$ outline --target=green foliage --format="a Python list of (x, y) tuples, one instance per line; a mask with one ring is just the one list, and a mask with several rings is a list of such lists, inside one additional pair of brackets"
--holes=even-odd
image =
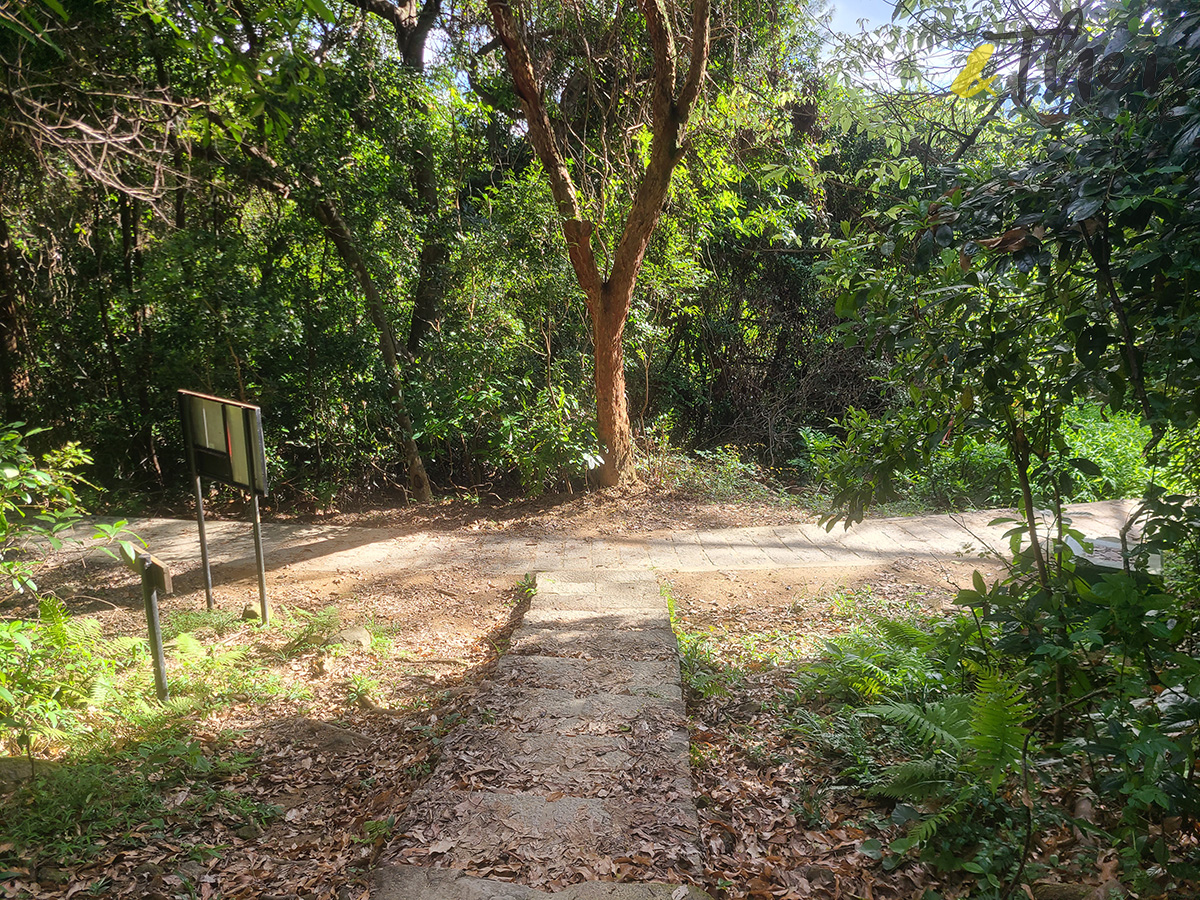
[(380, 688), (380, 683), (376, 680), (358, 673), (354, 673), (351, 678), (347, 691), (347, 703), (351, 706), (357, 706), (377, 696)]
[(974, 764), (977, 769), (988, 774), (991, 787), (994, 792), (1007, 774), (1020, 763), (1028, 730), (1024, 725), (1031, 712), (1031, 705), (1026, 702), (1023, 688), (994, 671), (988, 671), (978, 675), (975, 692), (971, 707), (971, 732), (967, 741), (976, 754)]
[(60, 601), (48, 597), (40, 602), (41, 617), (38, 622), (12, 621), (0, 623), (0, 745), (10, 742), (22, 752), (31, 756), (39, 739), (53, 741), (60, 740), (91, 707), (101, 707), (113, 693), (117, 662), (105, 655), (99, 625), (95, 620), (70, 618)]
[(520, 471), (523, 486), (528, 494), (536, 496), (546, 489), (562, 485), (572, 477), (577, 478), (598, 467), (601, 462), (600, 449), (593, 424), (585, 415), (579, 401), (559, 388), (540, 391), (532, 404), (502, 418), (497, 440), (500, 457), (506, 465)]
[(34, 562), (15, 555), (30, 542), (40, 540), (55, 548), (62, 547), (61, 534), (77, 522), (80, 516), (76, 487), (85, 483), (76, 469), (91, 463), (91, 456), (74, 442), (44, 454), (40, 463), (26, 447), (27, 439), (46, 430), (35, 428), (22, 431), (23, 422), (0, 427), (0, 549), (4, 550), (0, 564), (0, 576), (10, 580), (15, 591), (37, 590), (32, 577)]
[[(973, 731), (973, 720), (972, 699), (969, 695), (949, 694), (938, 700), (922, 705), (906, 701), (897, 701), (865, 707), (864, 712), (875, 715), (900, 726), (922, 743), (933, 745), (957, 755), (961, 753)], [(891, 794), (902, 799), (903, 795)]]
[(731, 680), (738, 679), (738, 673), (722, 661), (712, 640), (706, 635), (694, 633), (678, 633), (681, 657), (681, 669), (683, 682), (689, 689), (704, 698), (728, 695)]
[(1141, 497), (1153, 476), (1142, 450), (1152, 439), (1151, 431), (1134, 414), (1121, 410), (1106, 410), (1096, 404), (1080, 404), (1069, 409), (1064, 417), (1065, 438), (1071, 457), (1087, 459), (1100, 468), (1100, 475), (1087, 476), (1084, 472), (1077, 480), (1070, 500), (1074, 502)]
[(923, 471), (915, 473), (909, 490), (918, 501), (935, 509), (959, 509), (970, 506), (985, 508), (1008, 506), (1015, 502), (1016, 480), (1007, 451), (1002, 445), (969, 439), (940, 449), (932, 455)]
[(650, 430), (646, 436), (646, 456), (642, 464), (642, 477), (665, 489), (710, 502), (756, 502), (779, 503), (797, 502), (785, 490), (775, 474), (753, 460), (752, 455), (737, 447), (727, 446), (706, 450), (698, 450), (690, 454), (672, 448), (665, 430), (660, 426)]
[(808, 668), (808, 674), (822, 690), (842, 698), (870, 701), (883, 697), (925, 696), (944, 684), (945, 675), (934, 653), (936, 649), (930, 634), (912, 624), (880, 617), (872, 617), (867, 625), (856, 627), (846, 634), (824, 640), (819, 658)]
[(168, 641), (185, 633), (210, 632), (218, 638), (243, 627), (244, 623), (234, 611), (220, 609), (206, 610), (173, 609), (162, 616), (163, 639)]
[[(915, 191), (898, 165), (888, 205), (846, 224), (823, 271), (847, 328), (890, 362), (895, 405), (886, 417), (852, 412), (830, 469), (837, 515), (857, 520), (871, 504), (897, 496), (922, 472), (932, 472), (938, 498), (950, 502), (990, 501), (1006, 490), (1022, 511), (1008, 533), (1014, 563), (1009, 575), (990, 587), (981, 580), (959, 597), (974, 613), (942, 650), (950, 682), (971, 690), (973, 734), (957, 755), (996, 789), (1023, 754), (1047, 752), (1088, 770), (1096, 796), (1110, 798), (1133, 866), (1155, 820), (1166, 811), (1191, 817), (1198, 800), (1189, 780), (1196, 739), (1195, 720), (1177, 719), (1174, 731), (1163, 725), (1168, 710), (1189, 708), (1199, 684), (1194, 606), (1186, 594), (1200, 569), (1200, 523), (1175, 476), (1194, 464), (1194, 429), (1200, 416), (1195, 305), (1200, 206), (1190, 188), (1198, 169), (1195, 109), (1178, 104), (1200, 86), (1197, 18), (1185, 3), (1132, 1), (1086, 11), (1090, 47), (1121, 44), (1122, 77), (1093, 81), (1091, 96), (1049, 88), (1033, 101), (1009, 94), (994, 125), (981, 119), (973, 141), (946, 155), (944, 167), (922, 162), (923, 184)], [(1128, 495), (1143, 497), (1144, 542), (1123, 572), (1104, 572), (1075, 556), (1084, 536), (1063, 517), (1064, 501)], [(914, 5), (922, 26), (905, 37), (910, 61), (945, 39), (960, 47), (978, 46), (996, 23), (985, 6), (962, 9), (925, 1)], [(997, 891), (1025, 869), (960, 855), (960, 863)], [(901, 132), (955, 113), (963, 105), (953, 101), (886, 133), (895, 153), (905, 145)], [(1013, 479), (1004, 485), (997, 464), (976, 466), (980, 446), (1002, 446)], [(1163, 555), (1170, 581), (1164, 583), (1143, 569), (1152, 552)], [(1022, 779), (1022, 804), (1039, 802), (1032, 776)], [(1036, 813), (1027, 807), (1022, 832), (1035, 829)], [(1148, 80), (1139, 65), (1151, 56), (1157, 63)], [(964, 799), (951, 791), (943, 798), (950, 808)], [(1034, 514), (1037, 507), (1052, 510), (1048, 524)], [(977, 796), (962, 810), (979, 810)]]
[(813, 742), (823, 753), (845, 760), (847, 764), (840, 774), (867, 783), (873, 783), (879, 767), (877, 761), (879, 753), (878, 734), (872, 726), (874, 720), (869, 717), (838, 714), (821, 715), (809, 709), (805, 702), (805, 693), (798, 692), (792, 696), (785, 698), (786, 733), (793, 733)]
[(280, 810), (218, 788), (215, 782), (245, 769), (251, 760), (227, 753), (215, 754), (175, 731), (168, 730), (153, 739), (136, 744), (117, 755), (98, 755), (49, 767), (21, 786), (6, 802), (5, 833), (10, 845), (0, 852), (0, 865), (46, 860), (58, 865), (73, 865), (91, 860), (100, 852), (114, 852), (166, 832), (168, 811), (165, 796), (185, 783), (190, 789), (186, 807), (172, 811), (177, 816), (192, 810), (222, 817), (234, 828), (247, 821), (266, 821), (278, 815)]

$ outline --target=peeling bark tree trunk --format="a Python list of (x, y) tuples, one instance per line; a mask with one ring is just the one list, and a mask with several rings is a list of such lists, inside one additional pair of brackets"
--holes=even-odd
[(504, 49), (506, 62), (527, 121), (527, 135), (544, 168), (560, 213), (568, 254), (587, 303), (593, 327), (598, 435), (604, 447), (604, 462), (599, 471), (600, 483), (609, 486), (635, 479), (632, 444), (624, 375), (623, 334), (636, 281), (649, 241), (660, 218), (674, 168), (684, 154), (683, 132), (699, 94), (707, 64), (709, 48), (709, 0), (693, 0), (689, 68), (677, 94), (676, 50), (671, 18), (662, 0), (639, 0), (654, 58), (650, 158), (612, 258), (612, 267), (606, 279), (601, 275), (591, 243), (595, 225), (584, 218), (570, 171), (558, 142), (513, 6), (506, 0), (488, 0), (496, 34)]
[(432, 499), (431, 486), (414, 437), (413, 424), (405, 406), (401, 372), (393, 333), (386, 315), (383, 299), (358, 251), (349, 227), (329, 200), (322, 198), (313, 203), (314, 212), (343, 261), (358, 280), (366, 298), (369, 314), (378, 331), (381, 353), (385, 364), (396, 420), (401, 430), (409, 484), (416, 501), (427, 502)]
[(597, 431), (606, 448), (605, 463), (601, 470), (602, 484), (613, 485), (633, 477), (633, 450), (627, 400), (623, 348), (623, 331), (629, 308), (629, 298), (613, 297), (608, 290), (601, 290), (601, 303), (591, 304), (594, 348), (594, 373), (597, 402)]

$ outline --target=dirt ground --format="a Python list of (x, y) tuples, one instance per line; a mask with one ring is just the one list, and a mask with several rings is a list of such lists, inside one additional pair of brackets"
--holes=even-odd
[(675, 573), (668, 577), (682, 628), (692, 631), (718, 631), (735, 636), (782, 630), (794, 633), (811, 645), (860, 623), (864, 615), (908, 613), (942, 614), (952, 605), (957, 591), (970, 585), (973, 571), (979, 570), (989, 582), (1000, 575), (1003, 566), (993, 560), (932, 560), (903, 558), (884, 565), (845, 567)]
[[(818, 516), (798, 497), (789, 502), (757, 502), (745, 500), (717, 504), (681, 491), (664, 491), (648, 484), (636, 484), (617, 488), (570, 493), (546, 493), (534, 498), (506, 500), (490, 495), (474, 498), (441, 498), (427, 504), (352, 505), (311, 513), (263, 508), (265, 520), (371, 528), (395, 529), (397, 534), (459, 530), (506, 529), (561, 531), (581, 538), (628, 531), (667, 531), (683, 528), (715, 528), (813, 522)], [(205, 503), (208, 517), (242, 519), (246, 516), (240, 498), (226, 498), (221, 487), (216, 495)], [(158, 509), (154, 514), (186, 518), (195, 515), (191, 505)]]

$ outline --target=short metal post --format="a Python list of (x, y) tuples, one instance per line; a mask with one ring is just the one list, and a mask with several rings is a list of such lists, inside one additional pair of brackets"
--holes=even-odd
[(164, 702), (170, 699), (165, 674), (165, 659), (159, 615), (156, 579), (152, 557), (148, 555), (141, 555), (138, 560), (141, 571), (142, 589), (155, 677), (156, 692), (159, 700)]
[(265, 626), (270, 624), (265, 573), (264, 555), (262, 541), (259, 503), (257, 494), (252, 488), (251, 493), (251, 502), (253, 529), (261, 610), (261, 622)]
[(215, 604), (213, 595), (212, 580), (206, 536), (201, 479), (199, 473), (194, 473), (193, 477), (196, 502), (197, 517), (204, 583), (205, 587), (207, 608), (210, 612), (215, 609)]

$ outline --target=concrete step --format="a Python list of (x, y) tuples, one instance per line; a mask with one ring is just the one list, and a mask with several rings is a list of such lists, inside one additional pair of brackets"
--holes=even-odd
[(666, 685), (680, 685), (679, 666), (675, 660), (636, 660), (582, 659), (559, 657), (505, 655), (498, 663), (491, 682), (495, 685), (527, 685), (566, 690), (638, 694), (659, 694)]
[(684, 900), (704, 900), (704, 893), (673, 885), (595, 883), (598, 879), (624, 877), (643, 865), (671, 880), (702, 877), (703, 859), (688, 763), (689, 746), (675, 637), (654, 577), (645, 571), (591, 571), (540, 576), (530, 608), (491, 678), (471, 700), (472, 714), (443, 741), (439, 762), (426, 784), (409, 799), (391, 862), (428, 864), (432, 868), (388, 867), (377, 876), (375, 897), (444, 900), (528, 900), (545, 894), (480, 877), (440, 873), (455, 869), (557, 888), (563, 900)]
[(553, 572), (545, 572), (537, 574), (537, 584), (539, 588), (567, 583), (594, 583), (598, 581), (626, 585), (653, 586), (656, 593), (658, 582), (656, 575), (644, 569), (620, 569), (616, 568), (600, 570), (594, 569), (567, 569), (557, 570)]
[(523, 624), (535, 627), (563, 626), (575, 629), (592, 628), (609, 631), (626, 630), (633, 628), (656, 628), (669, 629), (671, 625), (669, 614), (661, 602), (654, 606), (615, 608), (605, 603), (603, 597), (596, 597), (591, 608), (581, 608), (582, 604), (569, 607), (543, 601), (540, 597), (535, 599), (523, 618)]
[(605, 632), (588, 628), (522, 626), (514, 632), (508, 652), (515, 654), (590, 659), (669, 660), (678, 658), (678, 646), (674, 633), (666, 628), (630, 629), (618, 632)]
[(469, 876), (459, 869), (433, 868), (402, 865), (382, 867), (373, 873), (371, 883), (371, 900), (547, 900), (552, 897), (556, 900), (710, 900), (709, 895), (697, 887), (660, 883), (626, 884), (593, 881), (569, 886), (552, 894), (509, 882)]
[(665, 804), (657, 798), (644, 800), (621, 796), (602, 798), (577, 798), (556, 793), (507, 793), (487, 791), (437, 790), (412, 799), (406, 819), (401, 826), (406, 836), (419, 840), (425, 856), (438, 866), (461, 866), (479, 862), (505, 860), (516, 865), (537, 867), (552, 877), (603, 861), (630, 857), (648, 842), (659, 846), (657, 863), (699, 869), (702, 862), (697, 844), (699, 832), (696, 812), (690, 796), (686, 800)]
[(600, 576), (593, 574), (580, 576), (578, 580), (564, 578), (560, 576), (538, 576), (536, 595), (593, 595), (598, 593), (629, 594), (643, 595), (647, 597), (658, 597), (660, 592), (656, 580), (644, 580), (628, 581), (615, 579), (609, 576)]
[(610, 590), (603, 592), (582, 592), (538, 593), (534, 598), (531, 608), (613, 612), (621, 610), (662, 610), (666, 608), (663, 599), (656, 594), (648, 591), (620, 590)]
[[(629, 727), (636, 720), (663, 722), (683, 721), (685, 711), (680, 686), (665, 684), (654, 694), (595, 692), (581, 694), (574, 690), (510, 685), (490, 685), (472, 700), (472, 704), (479, 713), (478, 718), (498, 727), (516, 730), (538, 730), (536, 723), (546, 719), (574, 719), (591, 720), (614, 728)], [(522, 727), (521, 723), (535, 723), (534, 728)]]
[(627, 732), (603, 735), (587, 734), (564, 736), (552, 733), (511, 733), (484, 727), (462, 727), (444, 741), (436, 781), (429, 789), (492, 790), (546, 794), (559, 792), (576, 797), (601, 797), (636, 792), (640, 799), (649, 799), (652, 793), (666, 802), (691, 797), (692, 785), (688, 770), (688, 742), (686, 730), (668, 728), (638, 735)]

